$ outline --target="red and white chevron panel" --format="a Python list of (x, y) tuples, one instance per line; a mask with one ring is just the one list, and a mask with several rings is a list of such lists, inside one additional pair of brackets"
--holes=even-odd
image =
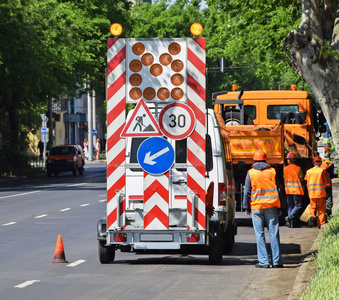
[[(126, 48), (125, 39), (108, 39), (107, 46), (107, 229), (113, 229), (118, 227), (125, 228), (125, 197), (119, 197), (119, 194), (125, 195), (125, 139), (121, 139), (120, 135), (125, 125), (125, 111), (126, 93), (125, 89), (126, 83), (126, 70), (125, 70)], [(120, 198), (119, 209), (117, 207)], [(119, 210), (119, 216), (116, 215)]]
[(206, 77), (206, 40), (201, 38), (195, 39), (188, 39), (187, 60), (187, 103), (193, 111), (196, 117), (196, 126), (194, 131), (187, 139), (187, 161), (188, 165), (187, 172), (187, 185), (188, 189), (187, 194), (187, 208), (188, 212), (187, 219), (187, 226), (189, 230), (192, 226), (193, 222), (192, 217), (192, 195), (196, 194), (198, 196), (195, 205), (195, 221), (193, 226), (201, 230), (206, 228), (205, 203), (206, 180), (205, 179), (205, 151), (206, 153), (205, 137), (207, 132), (206, 127), (206, 99), (205, 95)]
[(169, 172), (167, 172), (163, 175), (159, 176), (154, 176), (144, 172), (144, 229), (149, 230), (159, 230), (168, 229), (169, 225), (169, 193), (168, 189), (169, 185)]

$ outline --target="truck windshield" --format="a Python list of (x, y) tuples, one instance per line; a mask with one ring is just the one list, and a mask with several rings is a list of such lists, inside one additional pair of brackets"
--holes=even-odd
[(75, 149), (72, 147), (60, 147), (56, 148), (52, 148), (50, 152), (50, 155), (74, 155), (75, 153)]
[(298, 112), (299, 110), (299, 106), (297, 105), (268, 105), (267, 108), (267, 118), (270, 119), (279, 119), (281, 118), (281, 114), (280, 113), (284, 111), (289, 112)]

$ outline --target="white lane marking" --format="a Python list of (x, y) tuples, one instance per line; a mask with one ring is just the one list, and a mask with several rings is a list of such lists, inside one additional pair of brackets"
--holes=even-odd
[(88, 183), (76, 183), (78, 184), (67, 185), (67, 187), (70, 187), (84, 185)]
[(37, 282), (40, 282), (40, 280), (30, 280), (28, 281), (27, 281), (18, 285), (14, 286), (16, 288), (24, 288)]
[(17, 224), (16, 223), (18, 222), (11, 222), (7, 223), (1, 225), (6, 226)]
[(59, 210), (62, 212), (70, 210), (72, 208), (65, 208), (63, 209)]
[(91, 204), (87, 203), (85, 204), (79, 205), (82, 207), (89, 206)]
[(106, 202), (106, 199), (102, 199), (104, 200), (99, 200), (99, 202)]
[(0, 199), (10, 198), (14, 197), (27, 195), (29, 194), (38, 193), (42, 191), (31, 191), (33, 192), (29, 192), (17, 194), (5, 196), (1, 196)]
[(67, 265), (69, 267), (74, 267), (80, 264), (85, 262), (87, 260), (78, 260), (74, 262)]
[(48, 216), (47, 214), (42, 214), (44, 215), (35, 216), (36, 219), (41, 218)]

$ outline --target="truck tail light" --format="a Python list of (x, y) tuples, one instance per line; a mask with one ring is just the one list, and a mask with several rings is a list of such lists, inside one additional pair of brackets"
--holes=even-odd
[(227, 195), (226, 191), (226, 187), (224, 183), (219, 183), (218, 186), (218, 194), (219, 196), (218, 201), (218, 205), (221, 206), (225, 206), (226, 204)]
[(124, 242), (128, 239), (127, 238), (126, 234), (122, 233), (117, 233), (115, 234), (114, 235), (114, 241), (119, 242)]
[(200, 235), (196, 233), (192, 233), (194, 234), (189, 234), (187, 237), (187, 242), (198, 242), (200, 239)]

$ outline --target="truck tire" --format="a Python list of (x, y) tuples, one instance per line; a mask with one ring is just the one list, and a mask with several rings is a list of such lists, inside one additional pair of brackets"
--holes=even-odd
[(76, 165), (72, 171), (73, 176), (76, 176), (77, 174), (77, 168)]
[(47, 176), (50, 177), (52, 176), (52, 171), (48, 170), (47, 171)]
[[(226, 126), (233, 125), (241, 125), (240, 122), (240, 111), (236, 110), (232, 110), (230, 111), (226, 111), (225, 114), (224, 118), (225, 124)], [(253, 125), (253, 122), (251, 118), (245, 113), (244, 116), (244, 125)]]
[(237, 233), (237, 224), (235, 220), (233, 224), (234, 225), (229, 225), (225, 233), (223, 249), (223, 253), (231, 253), (235, 240), (235, 236)]
[(217, 238), (214, 240), (210, 241), (209, 254), (209, 263), (214, 265), (218, 264), (222, 261), (223, 249), (223, 238), (222, 229), (220, 225)]
[(107, 264), (115, 260), (115, 248), (112, 246), (107, 246), (105, 245), (105, 241), (98, 241), (98, 248), (99, 260), (101, 264)]

